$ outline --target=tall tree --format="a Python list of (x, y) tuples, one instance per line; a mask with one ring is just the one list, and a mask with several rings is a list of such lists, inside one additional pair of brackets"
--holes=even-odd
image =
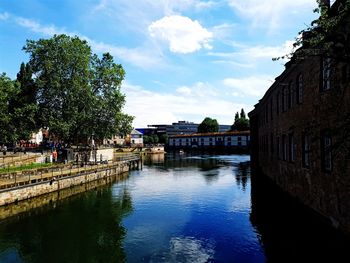
[(243, 108), (241, 109), (240, 118), (242, 119), (246, 119), (246, 115), (244, 109)]
[(219, 131), (219, 125), (216, 119), (212, 119), (208, 117), (206, 117), (198, 127), (197, 130), (198, 133), (202, 133), (217, 132)]
[(15, 141), (17, 138), (12, 121), (13, 113), (11, 113), (10, 105), (10, 101), (18, 95), (18, 89), (16, 89), (14, 82), (3, 73), (0, 76), (0, 143), (7, 143)]
[(238, 112), (236, 112), (235, 117), (235, 119), (233, 125), (232, 125), (230, 130), (233, 131), (244, 131), (249, 130), (249, 119), (247, 119), (244, 109), (242, 107), (240, 114), (240, 116)]
[(22, 63), (20, 67), (19, 73), (17, 74), (16, 85), (18, 91), (18, 95), (11, 100), (10, 105), (10, 111), (12, 114), (12, 121), (18, 139), (29, 139), (31, 133), (35, 132), (39, 127), (36, 121), (38, 109), (36, 99), (36, 87), (32, 77), (32, 71), (30, 65)]
[(93, 110), (94, 110), (92, 122), (95, 127), (101, 127), (95, 133), (97, 137), (101, 139), (115, 135), (116, 133), (124, 135), (131, 131), (131, 124), (132, 120), (129, 116), (120, 113), (125, 103), (125, 96), (120, 91), (121, 85), (125, 75), (125, 72), (121, 65), (114, 63), (113, 58), (109, 53), (105, 53), (100, 60), (96, 54), (92, 58), (92, 66), (91, 73), (92, 77), (91, 82), (94, 101), (93, 102)]
[(49, 127), (51, 134), (66, 141), (75, 141), (88, 138), (94, 133), (96, 137), (102, 138), (116, 134), (125, 128), (129, 129), (133, 118), (121, 112), (126, 98), (120, 93), (120, 86), (125, 74), (121, 65), (115, 64), (111, 55), (105, 53), (101, 59), (92, 53), (90, 47), (87, 42), (78, 38), (65, 35), (56, 35), (50, 39), (28, 40), (24, 49), (30, 56), (29, 63), (35, 76), (35, 82), (37, 89), (37, 97), (39, 109), (39, 119), (42, 127)]

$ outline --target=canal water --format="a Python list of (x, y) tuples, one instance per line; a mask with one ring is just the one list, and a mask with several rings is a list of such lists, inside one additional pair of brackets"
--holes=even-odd
[(315, 216), (288, 199), (281, 193), (268, 184), (251, 180), (250, 157), (245, 155), (175, 155), (167, 154), (165, 158), (161, 155), (155, 155), (145, 163), (142, 171), (132, 171), (128, 178), (45, 206), (17, 216), (0, 221), (0, 262), (244, 262), (343, 262), (348, 262), (350, 248), (348, 240), (331, 229)]

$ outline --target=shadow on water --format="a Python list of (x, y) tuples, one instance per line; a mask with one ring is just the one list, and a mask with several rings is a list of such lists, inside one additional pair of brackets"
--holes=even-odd
[(268, 178), (259, 176), (261, 174), (253, 174), (251, 180), (251, 196), (252, 204), (250, 217), (250, 221), (257, 230), (260, 237), (260, 241), (264, 249), (267, 262), (350, 262), (350, 239), (332, 228), (324, 219), (288, 196), (273, 184)]
[(123, 218), (133, 211), (133, 207), (130, 194), (126, 189), (122, 189), (116, 194), (111, 187), (102, 187), (83, 193), (77, 196), (62, 200), (37, 213), (4, 221), (0, 223), (0, 262), (122, 262), (126, 261), (126, 255), (124, 251), (122, 243), (126, 235), (126, 230), (122, 225)]
[(251, 175), (250, 162), (239, 162), (235, 167), (234, 171), (236, 179), (237, 186), (241, 187), (243, 191), (245, 191)]

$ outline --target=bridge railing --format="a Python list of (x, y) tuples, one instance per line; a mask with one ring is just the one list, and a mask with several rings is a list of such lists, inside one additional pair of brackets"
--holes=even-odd
[(125, 154), (122, 154), (115, 157), (115, 161), (135, 161), (140, 159), (140, 154), (138, 153), (129, 153)]

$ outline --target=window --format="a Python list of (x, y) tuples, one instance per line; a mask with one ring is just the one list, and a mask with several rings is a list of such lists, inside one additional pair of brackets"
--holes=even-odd
[(277, 137), (277, 153), (278, 159), (281, 159), (281, 148), (280, 141), (280, 137)]
[(274, 144), (273, 137), (273, 133), (271, 133), (270, 136), (270, 142), (271, 156), (273, 155), (274, 151)]
[(303, 102), (303, 93), (304, 89), (303, 76), (302, 74), (299, 74), (297, 78), (297, 103), (300, 104)]
[(283, 89), (282, 98), (282, 107), (283, 111), (286, 111), (287, 109), (288, 101), (287, 103), (288, 97), (288, 90), (285, 86)]
[(286, 161), (287, 159), (288, 144), (287, 140), (286, 135), (283, 135), (282, 138), (282, 144), (283, 156), (283, 160)]
[(322, 90), (325, 91), (331, 89), (331, 58), (327, 57), (328, 58), (324, 58), (322, 64)]
[(294, 103), (293, 97), (292, 82), (290, 82), (288, 86), (288, 109), (290, 109)]
[(276, 96), (276, 111), (277, 115), (279, 115), (280, 107), (280, 93), (278, 92)]
[(273, 119), (273, 96), (270, 103), (270, 117), (272, 121)]
[(302, 159), (303, 167), (307, 167), (306, 168), (310, 167), (310, 137), (309, 135), (304, 133), (302, 136)]
[(294, 136), (293, 134), (289, 134), (289, 157), (290, 162), (295, 162), (296, 150), (296, 145), (294, 140)]
[(332, 170), (332, 154), (331, 150), (332, 146), (332, 140), (330, 135), (326, 133), (324, 133), (321, 137), (321, 146), (322, 162), (323, 170), (329, 172)]

